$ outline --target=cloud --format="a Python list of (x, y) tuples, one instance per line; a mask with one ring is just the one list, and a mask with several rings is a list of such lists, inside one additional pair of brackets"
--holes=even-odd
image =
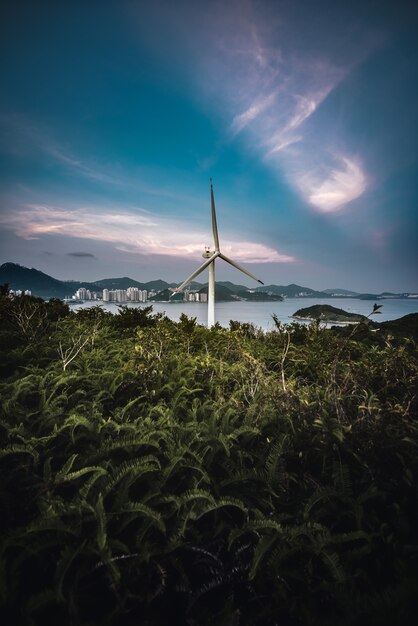
[[(209, 230), (205, 232), (190, 230), (189, 224), (147, 214), (143, 214), (138, 210), (119, 209), (113, 212), (93, 207), (89, 207), (65, 209), (61, 207), (37, 204), (32, 204), (19, 207), (0, 216), (0, 224), (11, 230), (24, 239), (38, 239), (45, 235), (57, 235), (112, 243), (118, 249), (129, 253), (163, 255), (178, 257), (189, 257), (200, 258), (205, 245), (212, 240)], [(256, 242), (224, 239), (221, 243), (223, 250), (234, 259), (250, 263), (291, 263), (296, 259), (280, 252), (275, 248)], [(88, 257), (90, 253), (76, 252), (69, 256)]]
[[(214, 18), (211, 31), (217, 32), (217, 38), (207, 42), (211, 52), (198, 59), (206, 71), (200, 71), (199, 76), (211, 75), (214, 79), (201, 85), (202, 89), (216, 95), (216, 100), (228, 118), (228, 132), (234, 136), (246, 129), (246, 147), (261, 158), (277, 174), (280, 184), (285, 179), (292, 188), (301, 194), (304, 202), (330, 215), (365, 192), (369, 183), (364, 166), (350, 156), (350, 137), (345, 137), (340, 114), (324, 117), (320, 111), (331, 95), (351, 73), (356, 64), (363, 61), (376, 45), (376, 40), (361, 33), (355, 46), (338, 32), (324, 28), (329, 17), (325, 16), (312, 28), (302, 17), (303, 12), (281, 9), (278, 5), (273, 11), (268, 3), (259, 3), (256, 12), (251, 2), (243, 4), (238, 17), (236, 12), (222, 4)], [(330, 163), (330, 154), (344, 154), (336, 166)]]
[(314, 113), (317, 108), (318, 104), (322, 101), (325, 95), (316, 98), (312, 96), (296, 96), (296, 101), (297, 103), (294, 112), (285, 129), (286, 130), (293, 130), (300, 126), (304, 121)]
[(66, 254), (69, 256), (79, 258), (90, 258), (97, 259), (97, 258), (94, 254), (85, 252), (71, 252)]
[(309, 175), (302, 184), (305, 194), (312, 205), (320, 211), (326, 213), (334, 212), (340, 210), (342, 206), (354, 200), (360, 196), (365, 192), (367, 185), (367, 179), (359, 164), (356, 160), (345, 157), (340, 157), (341, 165), (340, 169), (333, 169), (329, 171), (326, 178), (320, 182), (309, 181)]
[(267, 156), (274, 154), (283, 150), (296, 143), (302, 141), (302, 136), (298, 136), (285, 138), (281, 136), (274, 138), (274, 144), (267, 154)]
[(80, 175), (90, 180), (115, 186), (123, 186), (125, 182), (121, 179), (104, 171), (104, 168), (97, 165), (89, 164), (66, 153), (55, 145), (45, 141), (42, 146), (43, 150), (56, 160), (64, 164), (67, 168)]
[(231, 130), (233, 134), (237, 134), (252, 121), (256, 119), (259, 115), (273, 104), (276, 97), (276, 92), (273, 92), (268, 95), (255, 101), (242, 113), (235, 116), (231, 124)]

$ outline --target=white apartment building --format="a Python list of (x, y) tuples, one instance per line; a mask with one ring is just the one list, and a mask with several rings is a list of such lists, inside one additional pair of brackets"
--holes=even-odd
[(83, 300), (92, 300), (92, 296), (91, 291), (83, 287), (81, 287), (76, 291), (75, 295), (76, 299)]
[(121, 289), (113, 290), (104, 289), (102, 299), (103, 297), (103, 302), (118, 302), (122, 303), (129, 302), (143, 302), (147, 301), (147, 291), (134, 287), (130, 287), (125, 290)]
[(127, 290), (127, 297), (129, 301), (140, 301), (140, 290), (136, 287), (129, 287)]

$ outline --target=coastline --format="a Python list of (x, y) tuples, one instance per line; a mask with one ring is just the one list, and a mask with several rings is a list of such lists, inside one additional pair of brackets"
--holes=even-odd
[(317, 321), (327, 324), (344, 325), (356, 325), (362, 322), (360, 321), (354, 321), (328, 320), (315, 318), (305, 317), (294, 315), (290, 315), (289, 318), (295, 319), (297, 320), (314, 322)]

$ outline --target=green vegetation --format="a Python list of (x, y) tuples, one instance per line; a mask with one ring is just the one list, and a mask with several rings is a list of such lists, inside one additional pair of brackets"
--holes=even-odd
[(264, 334), (249, 324), (231, 323), (231, 329), (201, 327), (184, 315), (177, 324), (145, 308), (120, 307), (116, 316), (97, 307), (73, 313), (60, 302), (23, 297), (11, 300), (4, 289), (0, 295), (0, 339), (2, 347), (0, 493), (2, 537), (0, 556), (0, 616), (3, 624), (124, 625), (303, 625), (413, 624), (418, 610), (417, 394), (418, 362), (415, 342), (403, 334), (402, 325), (375, 333), (366, 326), (330, 330), (294, 323)]
[(342, 309), (327, 305), (314, 305), (314, 306), (303, 308), (296, 311), (292, 317), (298, 319), (319, 320), (325, 322), (353, 322), (358, 323), (367, 319), (365, 316), (348, 312)]
[[(217, 283), (215, 285), (215, 295), (216, 301), (221, 302), (219, 301), (228, 302), (235, 301), (236, 298), (230, 289)], [(200, 294), (208, 294), (208, 287), (207, 285), (198, 290)]]
[(240, 291), (237, 293), (238, 297), (243, 299), (247, 301), (261, 302), (265, 302), (272, 301), (270, 302), (279, 301), (283, 301), (283, 297), (279, 295), (274, 294), (270, 294), (265, 291), (250, 291)]

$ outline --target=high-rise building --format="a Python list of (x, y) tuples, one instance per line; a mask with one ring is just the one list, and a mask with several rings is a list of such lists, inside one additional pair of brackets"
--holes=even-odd
[(131, 301), (136, 301), (136, 302), (141, 300), (140, 294), (140, 290), (136, 287), (129, 287), (127, 290), (127, 298)]
[(119, 289), (115, 291), (116, 295), (116, 301), (119, 302), (126, 302), (127, 300), (127, 294), (126, 290), (120, 289)]
[(103, 292), (102, 299), (103, 297), (103, 302), (109, 302), (110, 298), (109, 297), (109, 291), (106, 287), (104, 290), (103, 288)]
[(91, 292), (87, 289), (83, 287), (80, 287), (76, 292), (75, 294), (77, 299), (82, 300), (90, 300), (91, 298)]

